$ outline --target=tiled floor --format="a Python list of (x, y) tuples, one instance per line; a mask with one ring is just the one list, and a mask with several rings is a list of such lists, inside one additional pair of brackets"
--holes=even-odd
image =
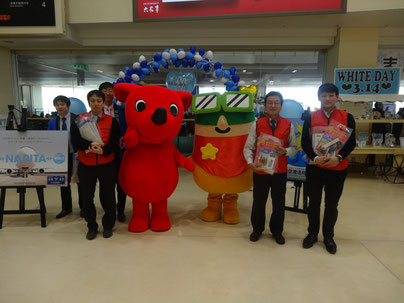
[[(249, 220), (252, 192), (240, 194), (239, 203), (241, 222), (237, 225), (227, 225), (221, 222), (204, 223), (199, 216), (206, 203), (206, 194), (196, 186), (190, 174), (182, 170), (178, 187), (169, 201), (169, 212), (173, 226), (169, 232), (156, 233), (151, 231), (139, 234), (127, 233), (127, 225), (117, 222), (112, 239), (104, 239), (100, 233), (94, 241), (85, 240), (86, 226), (84, 220), (79, 217), (76, 205), (73, 214), (59, 220), (54, 217), (61, 210), (58, 188), (47, 188), (45, 192), (48, 227), (41, 229), (39, 215), (6, 215), (0, 234), (0, 303), (35, 302), (208, 302), (299, 302), (322, 303), (335, 302), (404, 303), (404, 185), (391, 185), (375, 177), (353, 175), (348, 178), (340, 205), (335, 239), (338, 245), (337, 255), (327, 254), (321, 241), (307, 251), (300, 246), (306, 233), (307, 221), (305, 214), (286, 212), (285, 231), (286, 244), (282, 246), (277, 245), (267, 231), (260, 241), (253, 243), (247, 239), (251, 230)], [(6, 208), (16, 208), (18, 204), (16, 190), (7, 192)], [(32, 189), (26, 206), (37, 207), (37, 201)], [(293, 197), (291, 188), (287, 193), (289, 204)], [(129, 200), (126, 214), (130, 218), (131, 206)]]

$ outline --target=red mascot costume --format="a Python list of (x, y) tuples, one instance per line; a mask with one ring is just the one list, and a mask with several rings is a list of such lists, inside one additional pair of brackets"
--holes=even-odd
[[(127, 130), (123, 139), (126, 145), (126, 151), (124, 155), (119, 173), (119, 181), (122, 188), (133, 200), (133, 215), (128, 227), (131, 232), (144, 232), (150, 227), (154, 231), (165, 231), (170, 229), (170, 223), (167, 211), (167, 200), (174, 191), (178, 183), (179, 178), (177, 164), (190, 171), (194, 169), (192, 161), (180, 154), (173, 142), (179, 131), (182, 123), (184, 110), (190, 106), (192, 99), (192, 94), (181, 91), (173, 91), (163, 87), (153, 86), (140, 86), (124, 83), (119, 83), (114, 86), (114, 94), (118, 100), (125, 103), (125, 114), (127, 126)], [(152, 213), (150, 219), (149, 212), (149, 204), (152, 204)]]

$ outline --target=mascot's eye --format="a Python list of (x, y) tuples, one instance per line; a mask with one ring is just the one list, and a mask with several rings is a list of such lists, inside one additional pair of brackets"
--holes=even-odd
[(170, 111), (173, 116), (177, 116), (178, 114), (178, 109), (177, 105), (173, 104), (171, 104), (170, 107)]
[(146, 104), (144, 100), (138, 100), (135, 105), (136, 110), (139, 112), (141, 112), (145, 110), (146, 106)]

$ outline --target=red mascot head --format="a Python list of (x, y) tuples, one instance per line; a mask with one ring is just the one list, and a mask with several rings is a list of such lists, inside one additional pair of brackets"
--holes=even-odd
[(118, 101), (125, 102), (125, 116), (128, 129), (133, 129), (137, 130), (139, 137), (139, 142), (150, 143), (160, 143), (166, 140), (172, 141), (177, 135), (180, 129), (183, 117), (184, 110), (190, 106), (192, 99), (191, 93), (180, 91), (175, 91), (162, 87), (150, 85), (146, 86), (138, 86), (133, 84), (123, 83), (119, 83), (114, 86), (114, 93)]

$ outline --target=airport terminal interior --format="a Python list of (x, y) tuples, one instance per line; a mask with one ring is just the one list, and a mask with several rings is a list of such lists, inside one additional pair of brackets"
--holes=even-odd
[[(255, 117), (266, 116), (264, 98), (269, 91), (280, 91), (285, 99), (304, 110), (320, 109), (317, 90), (322, 83), (334, 81), (335, 69), (394, 69), (402, 73), (393, 84), (396, 92), (384, 95), (380, 94), (381, 86), (370, 86), (342, 95), (336, 106), (352, 114), (356, 122), (356, 148), (349, 157), (348, 174), (340, 200), (334, 239), (338, 246), (336, 255), (327, 252), (321, 231), (313, 247), (305, 250), (301, 245), (308, 232), (307, 197), (300, 181), (290, 178), (287, 183), (284, 229), (285, 245), (278, 245), (269, 230), (269, 219), (272, 211), (271, 196), (267, 201), (265, 230), (258, 242), (250, 242), (253, 189), (239, 193), (238, 203), (240, 223), (204, 222), (200, 214), (207, 204), (208, 193), (198, 186), (192, 173), (180, 167), (178, 185), (168, 200), (168, 212), (172, 229), (162, 232), (148, 231), (137, 233), (127, 231), (132, 213), (132, 198), (126, 197), (126, 222), (116, 221), (111, 238), (104, 238), (101, 220), (104, 212), (100, 204), (98, 183), (94, 199), (99, 230), (95, 240), (86, 240), (87, 224), (80, 214), (76, 184), (72, 183), (73, 212), (56, 220), (61, 210), (60, 187), (50, 185), (45, 187), (46, 225), (41, 227), (41, 214), (4, 214), (0, 224), (0, 303), (48, 302), (237, 302), (404, 303), (404, 99), (404, 0), (373, 0), (285, 1), (278, 5), (256, 0), (119, 0), (59, 0), (25, 1), (14, 0), (0, 6), (0, 133), (4, 133), (11, 112), (20, 120), (23, 106), (28, 111), (27, 128), (46, 131), (49, 120), (57, 115), (52, 98), (63, 94), (88, 111), (87, 93), (105, 82), (130, 82), (145, 86), (150, 85), (169, 86), (170, 73), (192, 74), (194, 78), (191, 91), (195, 94), (214, 93), (222, 94), (238, 86), (233, 80), (233, 88), (216, 68), (219, 61), (224, 72), (234, 68), (240, 89), (253, 93)], [(148, 66), (151, 74), (128, 75), (144, 57), (150, 65), (165, 50), (192, 52), (194, 46), (211, 68), (182, 61), (178, 65), (169, 57), (170, 68)], [(189, 156), (194, 148), (195, 115), (190, 109), (185, 112), (183, 125), (174, 143), (182, 154)], [(4, 211), (18, 210), (22, 203), (15, 187), (5, 189), (13, 179), (4, 182), (7, 169), (0, 168), (1, 199), (5, 198)], [(389, 125), (391, 132), (396, 129), (395, 142), (376, 141), (372, 135), (372, 124)], [(40, 211), (40, 206), (35, 188), (26, 188), (25, 208)], [(376, 117), (373, 110), (377, 101), (382, 104), (385, 117)], [(41, 19), (36, 1), (51, 14)], [(7, 142), (0, 142), (0, 166)], [(32, 12), (31, 17), (17, 15), (24, 9)], [(15, 16), (21, 24), (9, 25)]]

